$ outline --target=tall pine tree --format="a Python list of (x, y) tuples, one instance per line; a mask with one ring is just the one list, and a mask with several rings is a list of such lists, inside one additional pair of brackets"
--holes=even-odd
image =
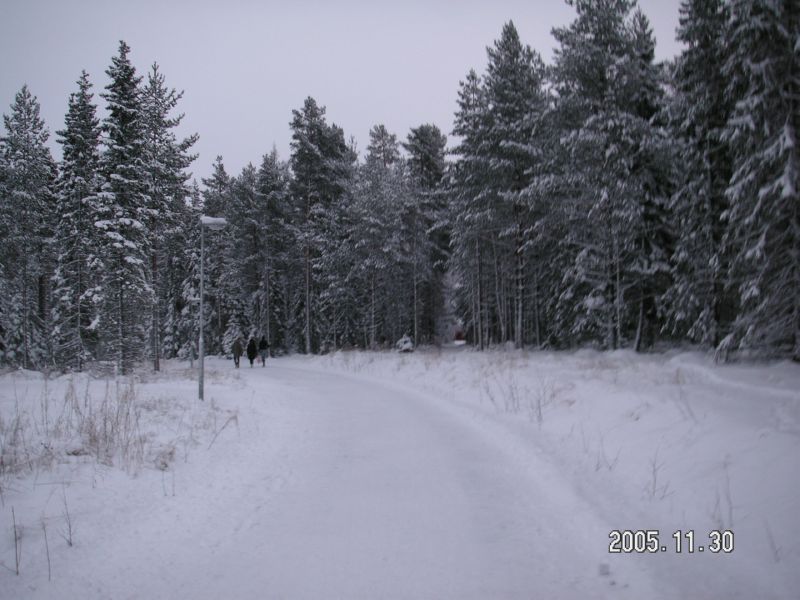
[(486, 288), (483, 275), (486, 251), (485, 247), (494, 215), (487, 191), (487, 171), (483, 153), (488, 107), (482, 79), (473, 69), (461, 83), (458, 95), (458, 110), (455, 115), (453, 133), (461, 140), (452, 152), (460, 158), (447, 175), (446, 186), (451, 199), (449, 217), (452, 228), (452, 253), (450, 264), (455, 276), (465, 282), (461, 289), (460, 308), (474, 344), (483, 350), (488, 341), (488, 321), (485, 308)]
[(102, 278), (104, 270), (95, 220), (98, 209), (97, 193), (100, 187), (99, 126), (88, 74), (84, 71), (78, 81), (78, 91), (71, 94), (65, 119), (65, 129), (57, 132), (63, 149), (58, 189), (58, 224), (55, 234), (55, 247), (57, 254), (57, 266), (54, 278), (53, 343), (56, 362), (61, 368), (83, 370), (86, 362), (94, 359), (97, 351), (99, 321), (103, 299)]
[(516, 347), (522, 347), (525, 337), (523, 322), (527, 282), (527, 228), (531, 218), (522, 194), (530, 182), (529, 169), (535, 158), (530, 151), (536, 121), (543, 114), (545, 97), (542, 90), (544, 79), (544, 64), (540, 56), (528, 46), (523, 46), (513, 22), (508, 22), (503, 28), (500, 39), (487, 52), (489, 61), (485, 81), (487, 99), (489, 104), (487, 137), (484, 157), (487, 161), (490, 188), (501, 216), (497, 224), (499, 241), (508, 257), (509, 272), (513, 272), (513, 322), (513, 337)]
[(289, 269), (290, 251), (293, 240), (289, 224), (290, 210), (288, 188), (290, 177), (287, 165), (279, 159), (277, 151), (274, 147), (271, 152), (263, 156), (257, 175), (257, 191), (263, 204), (263, 214), (262, 221), (266, 239), (260, 249), (260, 258), (259, 263), (263, 272), (257, 296), (258, 313), (257, 320), (260, 329), (271, 347), (287, 348), (287, 339), (291, 328), (285, 317), (291, 313), (289, 281)]
[(321, 291), (315, 280), (314, 266), (320, 260), (320, 245), (326, 229), (333, 221), (333, 216), (341, 207), (337, 205), (343, 196), (352, 164), (355, 158), (345, 142), (343, 131), (335, 125), (328, 125), (325, 119), (325, 108), (320, 106), (309, 96), (300, 110), (293, 110), (293, 118), (290, 124), (292, 131), (292, 152), (290, 161), (293, 175), (291, 191), (295, 207), (295, 222), (302, 255), (298, 257), (303, 275), (302, 319), (303, 325), (303, 347), (306, 353), (312, 353), (319, 338), (319, 320), (322, 314), (316, 314)]
[(560, 251), (572, 257), (563, 281), (558, 308), (559, 335), (572, 343), (595, 340), (608, 349), (626, 345), (632, 336), (638, 349), (646, 323), (652, 322), (657, 312), (656, 300), (665, 284), (658, 281), (666, 271), (667, 247), (664, 207), (669, 188), (669, 172), (660, 172), (669, 165), (669, 145), (664, 143), (664, 132), (651, 120), (659, 105), (657, 72), (653, 67), (653, 44), (648, 23), (629, 0), (571, 0), (578, 16), (570, 26), (553, 30), (560, 47), (556, 50), (553, 77), (557, 94), (557, 119), (567, 160), (555, 174), (560, 190), (559, 206), (566, 228)]
[(50, 297), (49, 282), (53, 267), (51, 242), (54, 214), (54, 192), (55, 166), (46, 143), (50, 135), (41, 117), (38, 101), (24, 85), (11, 106), (11, 114), (3, 116), (6, 133), (0, 140), (0, 153), (3, 169), (3, 184), (0, 199), (0, 260), (2, 264), (0, 275), (6, 283), (0, 303), (0, 327), (2, 335), (3, 358), (6, 362), (26, 368), (41, 368), (49, 361)]
[(525, 333), (537, 329), (537, 310), (527, 311), (530, 283), (531, 232), (536, 207), (529, 192), (533, 171), (540, 159), (536, 140), (540, 122), (547, 106), (547, 97), (544, 91), (544, 65), (539, 55), (521, 42), (513, 22), (504, 25), (500, 38), (487, 50), (488, 64), (486, 76), (481, 80), (472, 71), (462, 86), (454, 131), (463, 141), (455, 150), (461, 157), (454, 172), (455, 220), (453, 226), (454, 266), (474, 282), (465, 289), (470, 290), (471, 299), (463, 299), (464, 309), (470, 314), (476, 341), (481, 347), (491, 339), (503, 343), (512, 339), (518, 348), (530, 337)]
[(165, 86), (165, 77), (155, 63), (148, 74), (147, 82), (142, 92), (142, 109), (145, 141), (143, 163), (146, 176), (149, 219), (147, 223), (149, 252), (149, 278), (152, 287), (149, 330), (151, 359), (156, 372), (160, 367), (162, 325), (164, 307), (169, 305), (167, 294), (170, 281), (181, 276), (170, 272), (172, 268), (180, 265), (170, 260), (178, 249), (175, 242), (178, 238), (176, 232), (189, 190), (187, 184), (190, 175), (186, 170), (196, 157), (188, 152), (198, 138), (196, 134), (179, 141), (174, 130), (182, 121), (183, 115), (172, 116), (183, 94)]
[(446, 195), (440, 187), (444, 175), (446, 138), (434, 124), (424, 124), (411, 129), (403, 146), (408, 154), (407, 171), (409, 189), (406, 219), (409, 223), (409, 233), (411, 238), (412, 274), (413, 281), (414, 343), (419, 344), (421, 340), (432, 341), (438, 333), (436, 329), (441, 318), (444, 305), (444, 281), (449, 251), (450, 229), (446, 221)]
[(147, 321), (142, 306), (149, 306), (153, 300), (148, 269), (150, 246), (148, 226), (154, 216), (149, 195), (145, 158), (146, 133), (140, 79), (128, 56), (130, 49), (123, 40), (119, 46), (118, 55), (112, 58), (112, 64), (106, 72), (110, 80), (102, 97), (107, 101), (108, 115), (103, 122), (105, 149), (101, 159), (104, 181), (100, 195), (100, 212), (97, 226), (102, 230), (106, 276), (104, 284), (107, 291), (104, 329), (107, 335), (107, 356), (113, 357), (118, 373), (129, 373), (137, 360), (143, 357)]
[(726, 227), (723, 243), (731, 254), (730, 285), (738, 294), (740, 306), (732, 331), (719, 345), (723, 353), (736, 349), (755, 350), (762, 353), (784, 355), (800, 361), (800, 175), (800, 154), (797, 147), (800, 130), (800, 7), (795, 0), (733, 0), (728, 42), (732, 50), (724, 69), (729, 81), (728, 91), (737, 102), (725, 130), (725, 138), (730, 145), (733, 157), (733, 172), (727, 194), (730, 205), (724, 215)]
[[(206, 350), (211, 353), (223, 353), (223, 339), (228, 318), (229, 306), (222, 285), (225, 263), (225, 257), (229, 255), (232, 237), (223, 231), (217, 233), (205, 232), (205, 250), (204, 313), (202, 320), (206, 335)], [(201, 179), (205, 188), (202, 194), (202, 214), (215, 217), (225, 217), (228, 213), (233, 194), (232, 189), (233, 182), (226, 170), (221, 156), (217, 156), (213, 164), (212, 177)], [(197, 230), (195, 238), (197, 250), (190, 275), (193, 279), (192, 286), (199, 290), (200, 280), (200, 223), (194, 223)]]
[(678, 186), (671, 200), (671, 210), (675, 220), (676, 244), (671, 260), (674, 282), (667, 294), (668, 326), (673, 333), (712, 348), (720, 342), (731, 324), (734, 303), (724, 288), (728, 259), (723, 251), (722, 240), (725, 226), (721, 217), (728, 204), (725, 193), (731, 174), (729, 146), (722, 140), (722, 132), (732, 110), (732, 102), (726, 88), (727, 80), (723, 71), (727, 50), (728, 7), (723, 0), (685, 0), (680, 6), (680, 24), (676, 35), (686, 46), (678, 58), (673, 79), (676, 93), (670, 107), (671, 128), (681, 151)]

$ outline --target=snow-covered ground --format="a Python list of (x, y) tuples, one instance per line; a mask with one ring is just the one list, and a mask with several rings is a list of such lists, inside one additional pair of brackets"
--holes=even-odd
[[(0, 598), (632, 598), (800, 598), (800, 367), (790, 364), (716, 366), (699, 354), (471, 352), (465, 348), (409, 354), (344, 352), (322, 357), (291, 357), (269, 360), (267, 367), (233, 369), (231, 360), (207, 360), (206, 403), (197, 402), (194, 374), (185, 363), (168, 363), (162, 374), (141, 374), (132, 384), (81, 375), (47, 379), (34, 372), (14, 372), (0, 378)], [(657, 553), (609, 553), (611, 530), (659, 530)], [(733, 531), (733, 552), (711, 553), (708, 532)], [(674, 531), (695, 532), (695, 553), (675, 551)]]

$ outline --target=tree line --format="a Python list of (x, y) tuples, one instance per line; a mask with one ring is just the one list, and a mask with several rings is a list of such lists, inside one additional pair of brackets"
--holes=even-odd
[[(218, 156), (209, 179), (189, 183), (195, 137), (177, 138), (179, 93), (167, 86), (157, 64), (144, 76), (137, 75), (123, 41), (107, 72), (106, 117), (98, 121), (89, 75), (83, 73), (70, 97), (63, 130), (56, 131), (64, 158), (56, 164), (46, 146), (48, 135), (35, 97), (24, 86), (11, 106), (0, 145), (0, 354), (3, 363), (34, 368), (80, 369), (101, 361), (127, 373), (139, 361), (194, 356), (200, 319), (212, 353), (225, 353), (236, 337), (263, 333), (274, 349), (312, 353), (350, 346), (379, 347), (408, 333), (417, 344), (446, 339), (448, 323), (456, 318), (475, 347), (512, 343), (517, 347), (568, 348), (588, 345), (639, 350), (687, 341), (715, 351), (723, 359), (735, 354), (800, 358), (800, 234), (797, 139), (800, 95), (800, 8), (791, 0), (683, 0), (677, 35), (684, 49), (673, 61), (655, 63), (655, 41), (647, 18), (632, 0), (567, 0), (577, 13), (572, 24), (552, 30), (557, 44), (551, 65), (522, 41), (511, 21), (488, 49), (485, 72), (470, 71), (459, 85), (453, 148), (435, 124), (413, 127), (402, 142), (381, 124), (372, 127), (364, 158), (312, 97), (292, 113), (291, 157), (284, 163), (274, 150), (232, 177)], [(200, 214), (227, 218), (227, 228), (206, 233), (204, 315), (199, 316)]]

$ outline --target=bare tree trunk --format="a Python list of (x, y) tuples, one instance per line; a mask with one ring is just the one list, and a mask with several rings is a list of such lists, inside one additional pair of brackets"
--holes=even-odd
[(370, 320), (371, 318), (370, 327), (370, 348), (375, 350), (376, 340), (376, 331), (375, 308), (375, 277), (374, 272), (371, 277), (371, 297)]
[(507, 333), (507, 309), (504, 288), (502, 284), (502, 276), (500, 272), (499, 257), (498, 259), (496, 243), (492, 241), (492, 250), (494, 261), (495, 289), (497, 312), (498, 310), (498, 319), (500, 327), (500, 342), (504, 343), (508, 340)]
[(416, 348), (419, 342), (418, 329), (418, 283), (417, 270), (418, 266), (417, 264), (416, 233), (415, 231), (413, 246), (413, 253), (414, 257), (413, 264), (413, 327), (414, 347)]
[(792, 229), (795, 233), (794, 240), (794, 250), (792, 254), (793, 262), (793, 296), (794, 300), (793, 305), (793, 355), (792, 357), (795, 362), (800, 362), (800, 199), (795, 193), (795, 200), (793, 203), (793, 224)]
[[(117, 333), (118, 341), (117, 364), (117, 374), (125, 374), (127, 366), (125, 358), (125, 345), (124, 334), (125, 330), (124, 321), (124, 298), (123, 283), (117, 278), (118, 293), (117, 297), (118, 303), (117, 309), (118, 313), (118, 322)], [(118, 263), (118, 267), (120, 275), (122, 274), (122, 258), (120, 254)]]
[(480, 241), (476, 239), (476, 251), (478, 271), (477, 282), (477, 303), (478, 313), (479, 345), (480, 350), (484, 350), (485, 346), (485, 341), (483, 321), (483, 303), (482, 298), (483, 294), (482, 287), (482, 280), (483, 276), (482, 267), (482, 258), (481, 254)]
[[(723, 289), (719, 276), (719, 267), (718, 262), (720, 250), (720, 240), (716, 239), (715, 232), (720, 226), (714, 214), (714, 197), (715, 181), (713, 160), (707, 160), (706, 174), (708, 190), (705, 201), (705, 211), (707, 238), (707, 257), (711, 263), (713, 258), (718, 259), (712, 261), (718, 265), (711, 267), (710, 280), (710, 292), (711, 298), (706, 298), (706, 305), (711, 304), (711, 322), (708, 326), (711, 331), (710, 336), (708, 331), (704, 332), (703, 342), (710, 342), (711, 347), (716, 348), (721, 340), (721, 332), (720, 327), (721, 315), (720, 306)], [(709, 139), (705, 141), (705, 156), (710, 158), (712, 154)]]
[(642, 337), (644, 318), (644, 296), (642, 291), (639, 303), (639, 314), (636, 335), (634, 345), (634, 349), (637, 353), (641, 351)]
[(267, 343), (271, 346), (272, 342), (271, 333), (271, 311), (270, 300), (271, 292), (270, 285), (271, 287), (270, 274), (270, 265), (271, 261), (268, 255), (265, 276), (265, 301), (266, 323), (265, 331)]
[(518, 220), (516, 235), (516, 247), (515, 251), (516, 257), (516, 296), (515, 337), (515, 347), (520, 350), (524, 344), (523, 317), (524, 291), (524, 255), (522, 228), (522, 224)]
[[(216, 351), (221, 352), (223, 347), (223, 340), (224, 332), (222, 328), (222, 295), (220, 287), (218, 281), (216, 287), (217, 291), (216, 298), (217, 318), (218, 350)], [(210, 277), (211, 281), (214, 279)]]
[(311, 272), (310, 249), (309, 245), (306, 243), (305, 252), (305, 350), (306, 354), (311, 354), (311, 309), (310, 305), (311, 301)]
[(534, 282), (533, 297), (535, 329), (536, 343), (538, 349), (542, 347), (540, 326), (539, 305), (539, 292), (538, 288), (539, 280), (539, 266), (537, 262), (534, 272)]
[(85, 342), (83, 338), (83, 331), (82, 327), (83, 319), (83, 296), (85, 283), (84, 278), (83, 263), (84, 261), (82, 252), (79, 251), (77, 256), (78, 264), (78, 278), (77, 309), (76, 338), (79, 344), (77, 357), (77, 363), (78, 371), (82, 372), (84, 367), (85, 347)]
[(153, 365), (154, 371), (160, 371), (160, 338), (159, 334), (160, 326), (160, 311), (158, 287), (158, 274), (157, 253), (154, 247), (152, 252), (151, 261), (151, 267), (153, 291), (152, 316), (152, 343)]
[[(38, 307), (39, 319), (44, 323), (47, 319), (47, 278), (42, 272), (37, 279)], [(44, 253), (44, 247), (39, 251)]]
[(23, 366), (26, 370), (31, 368), (30, 331), (30, 312), (28, 298), (28, 269), (27, 260), (23, 261), (22, 278), (22, 290), (23, 312), (22, 324), (23, 334)]
[(605, 293), (603, 309), (606, 322), (606, 349), (615, 349), (614, 333), (615, 329), (614, 324), (614, 313), (613, 309), (614, 299), (612, 294), (613, 290), (613, 261), (612, 250), (608, 249), (605, 257), (606, 263), (604, 266), (605, 270), (607, 291)]
[(615, 274), (615, 308), (616, 330), (616, 342), (615, 347), (622, 347), (622, 300), (619, 245), (618, 236), (614, 236), (614, 252)]
[(474, 275), (470, 280), (470, 306), (472, 314), (472, 318), (471, 320), (473, 333), (472, 340), (474, 344), (478, 344), (478, 336), (479, 338), (477, 323), (477, 309), (476, 292), (477, 286)]

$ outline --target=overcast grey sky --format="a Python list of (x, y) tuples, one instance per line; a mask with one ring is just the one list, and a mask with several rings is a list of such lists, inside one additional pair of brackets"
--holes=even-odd
[[(237, 174), (248, 161), (258, 165), (262, 156), (275, 144), (282, 158), (289, 158), (291, 109), (299, 108), (309, 94), (326, 107), (328, 120), (342, 126), (347, 137), (354, 136), (362, 153), (366, 146), (370, 127), (382, 122), (402, 140), (410, 128), (430, 121), (450, 135), (459, 82), (471, 68), (484, 72), (487, 47), (498, 37), (505, 22), (512, 18), (523, 40), (550, 61), (554, 43), (550, 29), (571, 22), (575, 12), (562, 0), (447, 0), (260, 1), (230, 0), (225, 2), (128, 0), (3, 0), (0, 9), (0, 111), (7, 115), (15, 94), (25, 82), (38, 98), (52, 138), (62, 126), (68, 98), (82, 69), (89, 71), (98, 106), (104, 106), (99, 94), (107, 83), (105, 72), (122, 38), (131, 46), (131, 58), (141, 75), (156, 61), (170, 86), (186, 92), (179, 108), (186, 114), (182, 131), (201, 135), (195, 149), (199, 156), (192, 169), (197, 178), (208, 176), (215, 155), (223, 155), (228, 173)], [(677, 25), (679, 0), (638, 0), (654, 29), (659, 60), (678, 53), (674, 32)]]

